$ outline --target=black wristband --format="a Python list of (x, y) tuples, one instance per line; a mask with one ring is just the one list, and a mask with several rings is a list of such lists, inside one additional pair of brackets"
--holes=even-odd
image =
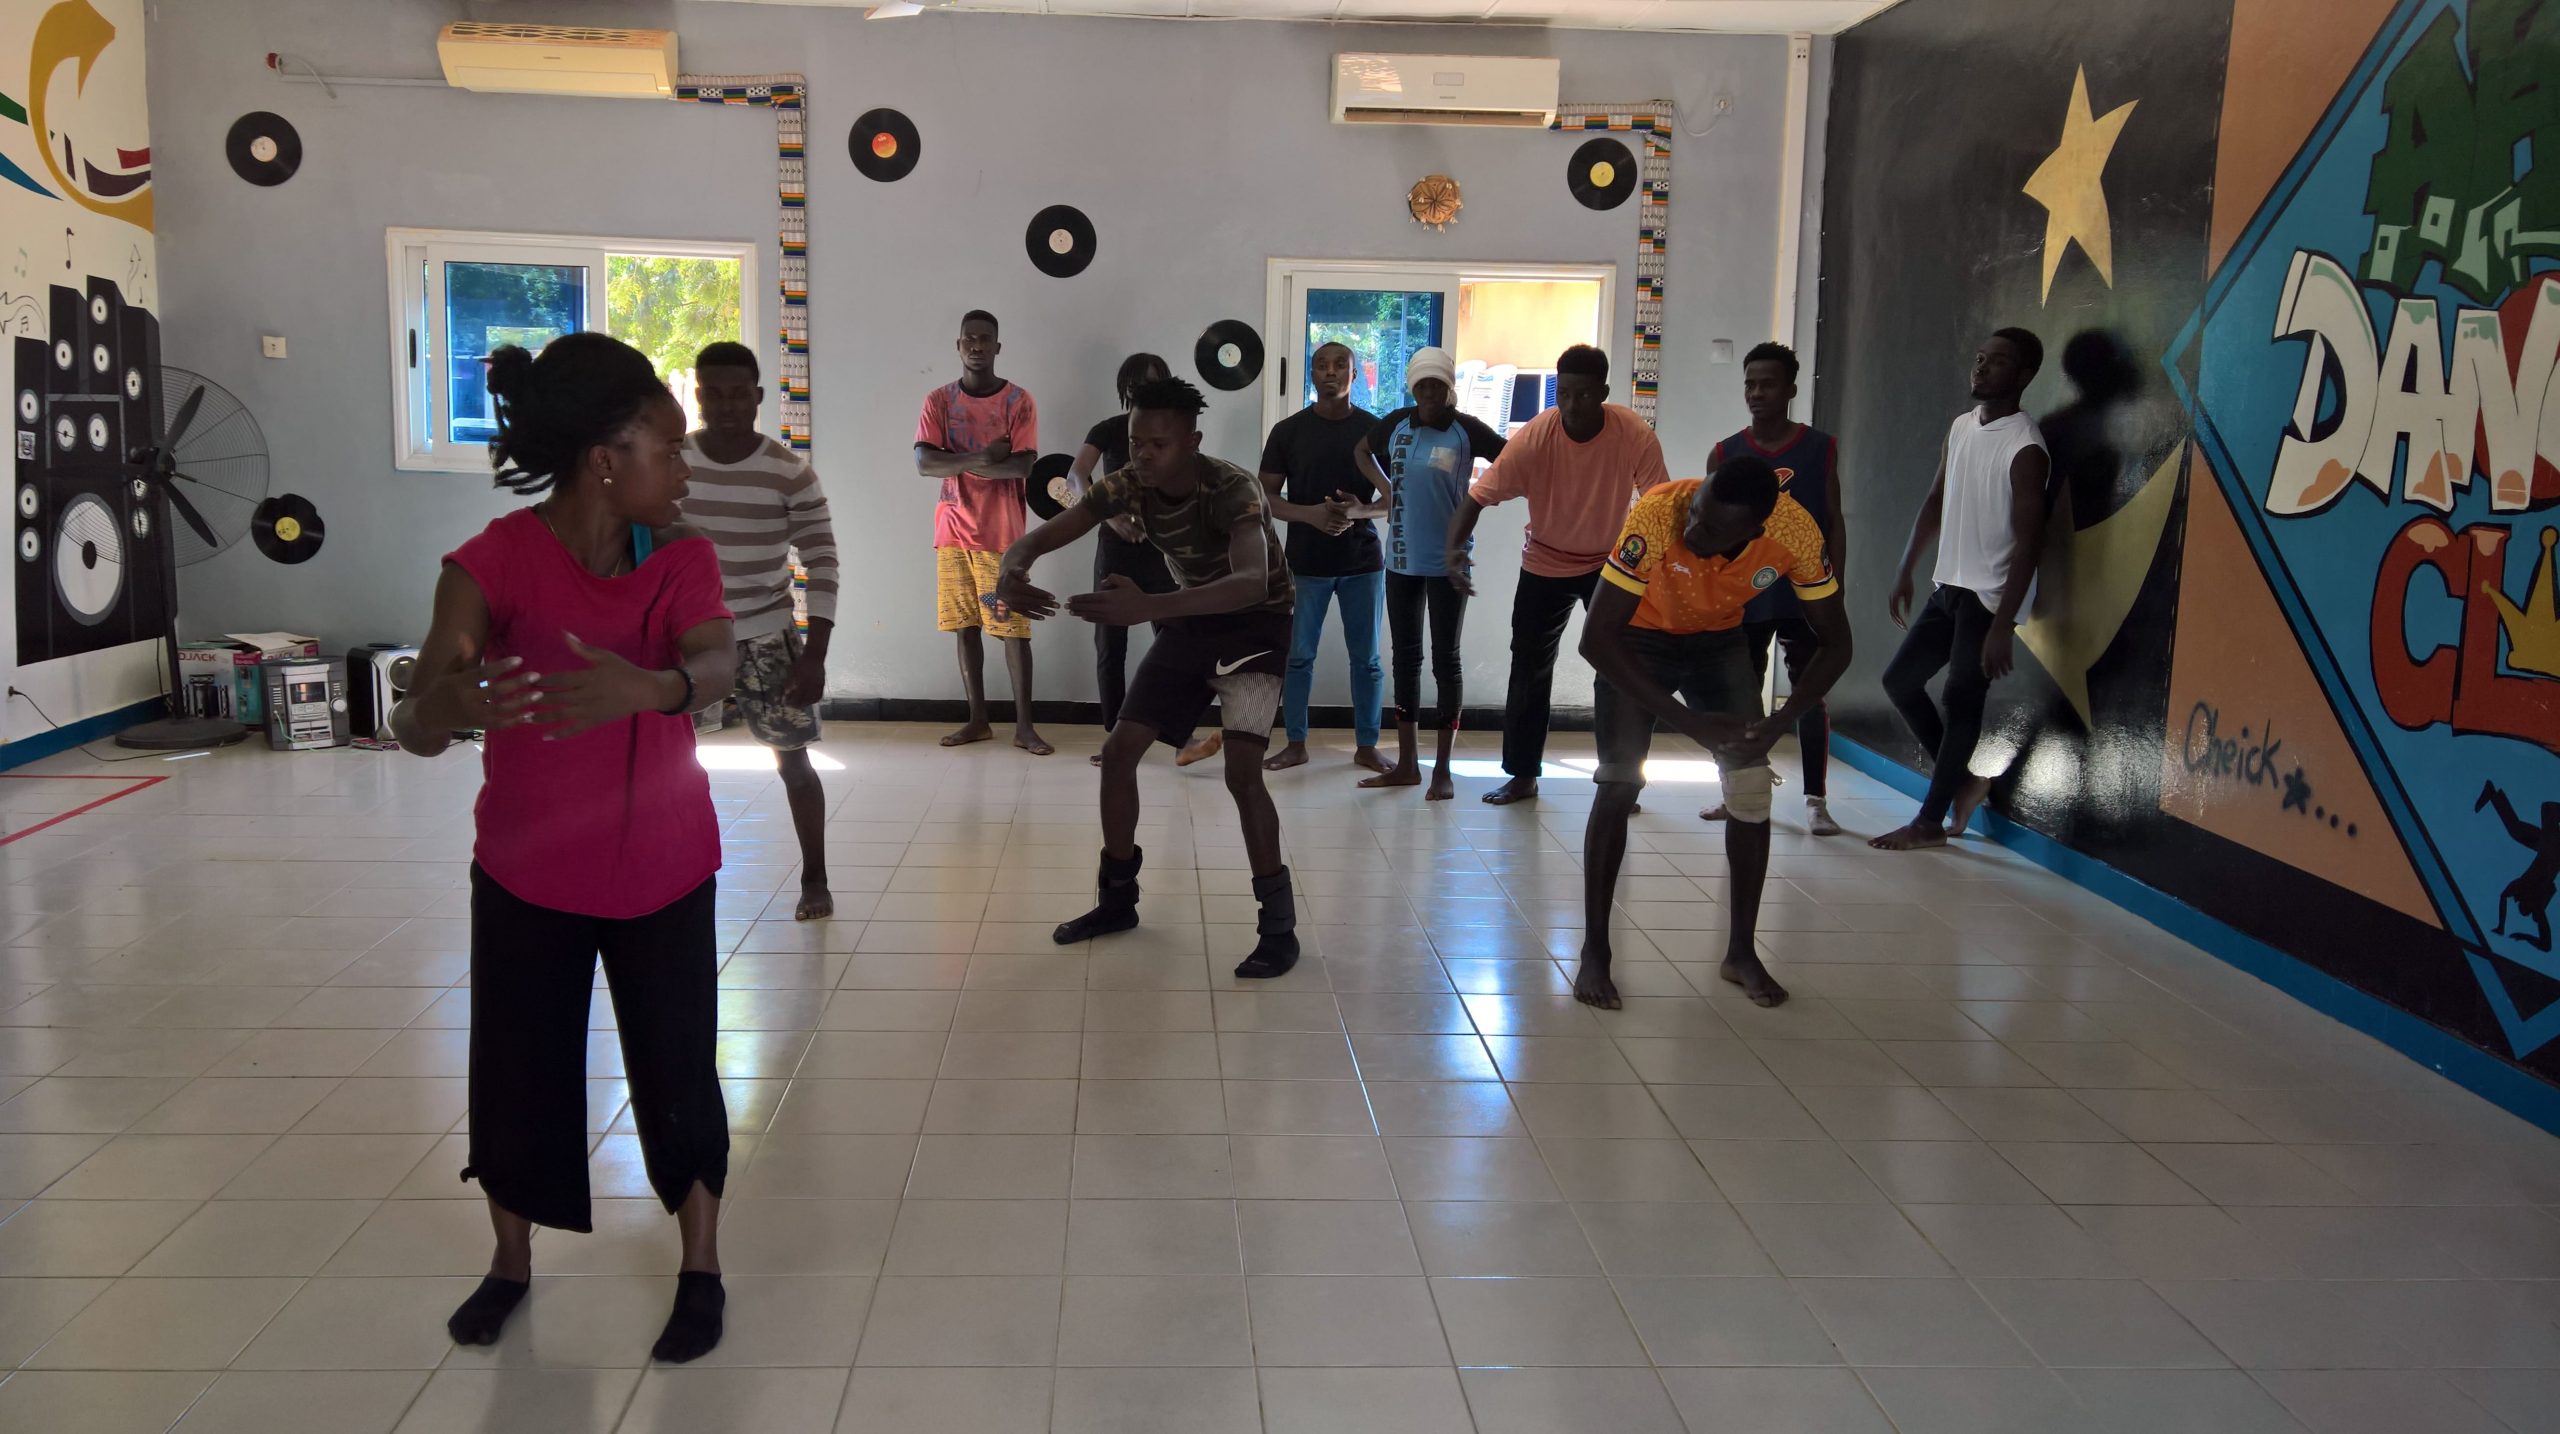
[(683, 692), (677, 704), (670, 708), (661, 710), (661, 715), (678, 716), (688, 715), (692, 711), (696, 695), (696, 681), (685, 666), (680, 665), (674, 670), (683, 682)]

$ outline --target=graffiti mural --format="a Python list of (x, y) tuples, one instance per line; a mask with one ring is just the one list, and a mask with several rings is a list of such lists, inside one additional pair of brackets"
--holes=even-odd
[(2560, 1084), (2560, 960), (2545, 929), (2560, 885), (2560, 165), (2560, 5), (2534, 0), (2123, 0), (2104, 6), (1905, 0), (1839, 41), (1827, 163), (1817, 421), (1861, 458), (1844, 482), (1864, 532), (1845, 578), (1860, 654), (1830, 703), (1842, 737), (1915, 770), (1925, 762), (1877, 688), (1893, 633), (1880, 601), (1947, 419), (1963, 401), (1950, 368), (1991, 328), (2020, 324), (2043, 335), (2050, 361), (2025, 403), (2045, 428), (2058, 479), (2037, 601), (2023, 617), (2019, 675), (1996, 688), (1977, 762), (2006, 817), (2497, 1057)]
[[(2295, 646), (2326, 712), (2288, 714), (2342, 736), (2355, 808), (2369, 795), (2394, 848), (2354, 861), (2333, 850), (2361, 838), (2323, 823), (2228, 833), (2270, 855), (2334, 877), (2361, 867), (2423, 896), (2412, 913), (2443, 928), (2479, 987), (2509, 1055), (2527, 1057), (2560, 1035), (2560, 1013), (2541, 978), (2559, 978), (2546, 916), (2560, 851), (2560, 607), (2553, 599), (2560, 475), (2560, 117), (2560, 9), (2530, 0), (2405, 0), (2387, 7), (2326, 104), (2291, 130), (2295, 153), (2259, 195), (2232, 184), (2217, 204), (2248, 211), (2193, 318), (2165, 354), (2229, 521), (2282, 626), (2253, 640)], [(2173, 688), (2205, 690), (2231, 655), (2205, 643), (2190, 653), (2182, 621)], [(2294, 57), (2234, 46), (2227, 89), (2236, 99), (2260, 69), (2292, 69)], [(2173, 783), (2164, 786), (2164, 807), (2218, 829)]]
[[(164, 629), (168, 599), (161, 573), (165, 524), (124, 472), (129, 451), (149, 443), (159, 392), (153, 157), (147, 124), (142, 0), (14, 0), (0, 6), (0, 371), (7, 372), (14, 444), (8, 583), (0, 583), (0, 671), (64, 721), (153, 695), (159, 686), (146, 644)], [(43, 727), (26, 703), (0, 703), (0, 738)]]

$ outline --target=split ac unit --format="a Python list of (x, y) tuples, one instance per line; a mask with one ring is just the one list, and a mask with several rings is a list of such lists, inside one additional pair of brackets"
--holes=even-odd
[(672, 99), (678, 67), (676, 34), (668, 30), (473, 22), (447, 24), (438, 37), (438, 54), (449, 85), (481, 92), (654, 99)]
[(1547, 128), (1554, 123), (1560, 92), (1560, 65), (1554, 58), (1361, 54), (1337, 54), (1332, 96), (1333, 118), (1339, 124), (1415, 124)]

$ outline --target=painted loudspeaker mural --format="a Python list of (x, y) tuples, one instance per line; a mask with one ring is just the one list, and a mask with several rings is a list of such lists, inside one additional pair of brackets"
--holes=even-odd
[(140, 0), (63, 0), (0, 7), (0, 340), (9, 359), (13, 463), (7, 620), (0, 629), (14, 645), (0, 665), (19, 671), (161, 636), (172, 597), (165, 586), (165, 513), (126, 472), (131, 451), (150, 444), (159, 403), (160, 335), (155, 314), (152, 157), (144, 97), (143, 18)]

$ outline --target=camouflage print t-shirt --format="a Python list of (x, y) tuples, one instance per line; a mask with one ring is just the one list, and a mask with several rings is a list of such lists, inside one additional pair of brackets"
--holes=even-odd
[(1134, 466), (1119, 468), (1092, 484), (1081, 501), (1084, 508), (1102, 520), (1126, 515), (1139, 521), (1149, 542), (1164, 554), (1169, 569), (1181, 588), (1198, 587), (1230, 576), (1230, 536), (1237, 522), (1249, 516), (1262, 526), (1266, 544), (1266, 594), (1251, 610), (1290, 612), (1293, 591), (1282, 548), (1265, 505), (1265, 489), (1257, 476), (1229, 463), (1202, 455), (1205, 475), (1193, 492), (1177, 503), (1142, 482)]

